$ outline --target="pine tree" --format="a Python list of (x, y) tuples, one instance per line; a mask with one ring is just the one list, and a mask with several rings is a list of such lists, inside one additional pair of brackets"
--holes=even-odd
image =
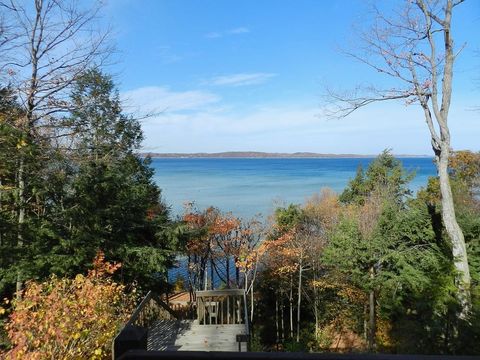
[(166, 205), (161, 200), (161, 192), (153, 179), (154, 172), (150, 165), (150, 159), (144, 159), (136, 155), (143, 137), (139, 122), (123, 113), (118, 93), (110, 76), (105, 75), (96, 69), (91, 69), (81, 76), (75, 84), (72, 96), (75, 109), (66, 123), (75, 131), (74, 145), (68, 154), (74, 165), (74, 173), (70, 183), (65, 186), (65, 194), (62, 204), (63, 224), (61, 236), (62, 241), (56, 242), (52, 248), (52, 269), (56, 272), (71, 274), (85, 270), (97, 250), (103, 250), (109, 260), (121, 261), (123, 264), (120, 276), (125, 281), (137, 280), (141, 287), (150, 288), (162, 282), (168, 267), (172, 265), (175, 247), (175, 238), (171, 236), (172, 225)]

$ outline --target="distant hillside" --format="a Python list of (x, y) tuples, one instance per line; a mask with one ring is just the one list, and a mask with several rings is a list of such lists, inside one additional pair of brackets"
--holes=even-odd
[[(377, 156), (375, 155), (347, 154), (324, 154), (308, 152), (282, 153), (252, 152), (236, 152), (232, 151), (230, 152), (206, 153), (156, 153), (150, 152), (139, 154), (143, 156), (149, 156), (153, 158), (369, 158)], [(394, 155), (400, 157), (431, 157), (427, 155), (401, 155)]]

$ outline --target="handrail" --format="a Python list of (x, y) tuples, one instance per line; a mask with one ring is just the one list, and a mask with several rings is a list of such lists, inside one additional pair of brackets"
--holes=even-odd
[(245, 324), (247, 333), (249, 334), (247, 299), (244, 289), (223, 289), (221, 290), (212, 290), (196, 291), (197, 311), (197, 318), (200, 325), (216, 325), (220, 324), (224, 325), (235, 324)]
[(146, 306), (151, 299), (155, 300), (155, 302), (168, 312), (171, 315), (176, 319), (178, 318), (177, 314), (155, 293), (153, 291), (149, 291), (137, 307), (130, 318), (127, 322), (124, 327), (131, 325), (137, 320), (141, 312)]
[(195, 293), (197, 297), (214, 296), (240, 296), (244, 294), (245, 293), (244, 289), (224, 289), (220, 290), (210, 290), (196, 291)]
[[(155, 304), (159, 306), (175, 319), (179, 319), (177, 315), (160, 297), (160, 296), (152, 291), (149, 291), (136, 308), (132, 314), (129, 319), (122, 327), (118, 332), (114, 339), (112, 343), (112, 357), (114, 360), (116, 356), (115, 351), (115, 344), (117, 339), (128, 326), (134, 325), (137, 320), (139, 320), (140, 316), (150, 303), (152, 299), (155, 303)], [(146, 326), (143, 323), (142, 326)]]
[[(152, 297), (156, 302), (176, 319), (178, 319), (178, 317), (177, 313), (173, 310), (172, 310), (168, 304), (163, 301), (157, 293), (152, 293)], [(150, 290), (149, 294), (151, 292)]]
[(141, 311), (152, 297), (152, 291), (149, 291), (145, 297), (144, 297), (140, 303), (136, 308), (130, 318), (124, 326), (125, 327), (133, 324), (134, 321), (137, 320), (138, 317)]

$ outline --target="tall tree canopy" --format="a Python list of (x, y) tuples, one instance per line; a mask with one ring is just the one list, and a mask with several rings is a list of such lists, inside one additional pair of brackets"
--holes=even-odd
[(400, 2), (399, 8), (389, 9), (374, 7), (369, 30), (359, 32), (360, 49), (347, 52), (350, 56), (371, 68), (391, 81), (391, 85), (385, 87), (381, 85), (376, 86), (360, 87), (353, 92), (341, 93), (337, 91), (327, 91), (330, 104), (329, 111), (331, 115), (344, 117), (361, 108), (376, 102), (382, 102), (390, 100), (401, 100), (408, 104), (418, 104), (429, 131), (429, 139), (435, 158), (440, 187), (442, 220), (452, 245), (452, 252), (458, 276), (457, 281), (458, 295), (462, 305), (460, 317), (467, 318), (470, 308), (470, 291), (471, 279), (466, 246), (463, 232), (457, 221), (449, 175), (448, 165), (451, 152), (451, 135), (449, 125), (449, 116), (452, 99), (454, 64), (461, 50), (454, 45), (452, 26), (457, 8), (464, 0), (417, 0)]

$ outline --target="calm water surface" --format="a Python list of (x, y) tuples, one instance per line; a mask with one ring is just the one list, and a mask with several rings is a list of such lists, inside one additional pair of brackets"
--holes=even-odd
[[(315, 159), (228, 159), (224, 158), (214, 159), (199, 158), (195, 159), (152, 159), (152, 165), (155, 170), (155, 180), (162, 189), (164, 201), (171, 206), (174, 215), (181, 214), (185, 202), (194, 201), (199, 208), (215, 206), (224, 211), (232, 211), (236, 216), (249, 217), (259, 213), (265, 217), (272, 213), (276, 206), (291, 203), (300, 203), (323, 188), (328, 187), (338, 192), (342, 191), (350, 179), (354, 177), (357, 167), (361, 164), (365, 169), (373, 159), (369, 158)], [(414, 192), (426, 184), (428, 177), (437, 174), (431, 158), (399, 158), (407, 170), (416, 172), (416, 176), (409, 186)]]

